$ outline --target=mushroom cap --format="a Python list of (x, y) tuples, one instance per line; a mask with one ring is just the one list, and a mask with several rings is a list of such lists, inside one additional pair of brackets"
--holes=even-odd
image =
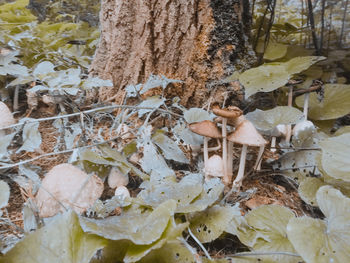
[(294, 127), (292, 133), (294, 136), (298, 137), (299, 134), (303, 132), (310, 131), (310, 133), (313, 133), (316, 129), (314, 125), (311, 121), (305, 120), (302, 121), (297, 123)]
[(235, 106), (230, 106), (226, 109), (222, 109), (217, 106), (214, 106), (212, 110), (215, 115), (230, 119), (233, 118), (237, 118), (243, 114), (243, 111), (237, 107)]
[(273, 129), (272, 128), (271, 135), (271, 136), (275, 137), (279, 137), (281, 136), (286, 137), (287, 131), (287, 125), (280, 124), (278, 125)]
[(244, 145), (253, 146), (261, 146), (267, 144), (267, 141), (263, 138), (250, 121), (246, 120), (244, 120), (236, 129), (236, 130), (227, 137), (228, 140), (237, 143)]
[(6, 127), (16, 123), (15, 119), (14, 119), (12, 114), (10, 110), (5, 103), (4, 103), (0, 101), (0, 128)]
[(206, 162), (204, 170), (205, 172), (205, 174), (215, 177), (223, 177), (224, 175), (224, 171), (223, 162), (222, 158), (218, 155), (212, 155), (208, 160), (208, 162)]
[(47, 173), (43, 180), (35, 199), (37, 205), (40, 211), (39, 213), (40, 217), (50, 217), (60, 212), (64, 212), (66, 208), (70, 207), (78, 213), (82, 213), (93, 204), (101, 196), (104, 187), (101, 179), (93, 174), (92, 177), (71, 164), (65, 163), (66, 164), (61, 164), (54, 167)]
[(130, 193), (128, 189), (124, 186), (120, 186), (116, 188), (115, 192), (115, 196), (119, 196), (123, 199), (127, 198), (125, 197), (130, 197)]
[(213, 122), (209, 120), (204, 120), (204, 121), (192, 123), (189, 125), (189, 129), (193, 132), (200, 135), (207, 137), (216, 138), (221, 138), (222, 136), (220, 131), (214, 122)]
[(116, 167), (112, 167), (112, 168), (108, 176), (108, 185), (113, 189), (117, 187), (124, 186), (126, 186), (127, 185), (129, 181), (128, 174), (124, 174)]

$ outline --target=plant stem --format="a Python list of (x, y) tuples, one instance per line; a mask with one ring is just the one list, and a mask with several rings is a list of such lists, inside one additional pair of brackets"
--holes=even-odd
[(254, 166), (254, 170), (260, 171), (261, 169), (262, 157), (264, 152), (265, 146), (263, 145), (259, 147), (258, 157), (257, 158), (256, 162)]
[(227, 163), (227, 138), (226, 140), (227, 132), (227, 118), (224, 118), (223, 116), (222, 125), (222, 139), (223, 143), (222, 156), (223, 162), (224, 176), (223, 181), (226, 185), (229, 183), (230, 179), (228, 176)]

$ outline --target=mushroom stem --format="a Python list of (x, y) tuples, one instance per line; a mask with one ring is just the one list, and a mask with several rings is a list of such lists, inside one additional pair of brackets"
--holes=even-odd
[[(288, 106), (290, 107), (292, 106), (293, 94), (293, 86), (291, 86), (289, 87), (288, 100)], [(292, 133), (291, 125), (289, 125), (291, 124), (287, 125), (286, 142), (288, 146), (289, 144)]]
[(228, 155), (227, 172), (229, 180), (228, 184), (229, 183), (230, 183), (232, 179), (233, 173), (233, 142), (229, 141), (228, 142)]
[(204, 144), (203, 142), (204, 146), (203, 152), (204, 158), (204, 167), (205, 165), (208, 161), (209, 157), (208, 156), (208, 142), (209, 138), (205, 136), (204, 139)]
[(271, 141), (271, 146), (270, 149), (271, 147), (271, 152), (276, 152), (276, 137), (274, 136), (272, 136)]
[(220, 150), (221, 148), (221, 144), (219, 139), (217, 137), (217, 143), (218, 145), (214, 147), (208, 147), (208, 152)]
[(261, 169), (262, 157), (264, 152), (265, 146), (266, 145), (263, 145), (259, 147), (258, 157), (257, 158), (256, 162), (254, 166), (254, 170), (260, 171)]
[(308, 111), (309, 97), (309, 93), (305, 93), (304, 98), (304, 109), (303, 107), (304, 120), (307, 120), (308, 115)]
[(226, 184), (228, 184), (230, 180), (229, 175), (228, 177), (227, 164), (227, 138), (226, 140), (227, 133), (226, 129), (227, 123), (227, 118), (224, 118), (223, 116), (222, 127), (222, 137), (223, 142), (222, 155), (223, 163), (224, 175), (223, 182)]
[(243, 180), (244, 175), (245, 165), (247, 149), (247, 145), (243, 145), (241, 153), (240, 160), (239, 168), (237, 176), (234, 181), (232, 187), (240, 187), (241, 184)]

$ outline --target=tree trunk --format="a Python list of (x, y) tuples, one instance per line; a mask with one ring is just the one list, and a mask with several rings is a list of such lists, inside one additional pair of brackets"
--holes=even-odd
[(116, 102), (121, 104), (125, 85), (131, 84), (144, 83), (150, 74), (161, 75), (174, 79), (183, 80), (183, 84), (170, 88), (166, 94), (180, 96), (183, 105), (203, 105), (213, 88), (226, 90), (229, 86), (217, 85), (223, 78), (229, 76), (236, 70), (247, 68), (255, 62), (255, 56), (247, 42), (250, 28), (249, 1), (239, 0), (135, 0), (131, 1), (119, 0), (103, 0), (100, 14), (101, 30), (101, 36), (100, 43), (90, 70), (91, 75), (97, 75), (102, 78), (113, 80), (114, 88), (100, 88), (99, 100), (104, 100), (113, 95), (118, 94)]

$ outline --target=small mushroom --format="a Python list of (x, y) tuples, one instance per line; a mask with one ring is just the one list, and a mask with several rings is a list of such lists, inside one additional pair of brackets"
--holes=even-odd
[(112, 167), (110, 172), (108, 176), (108, 185), (113, 189), (120, 186), (125, 186), (128, 184), (129, 180), (128, 174), (124, 174), (116, 167)]
[(222, 158), (218, 155), (214, 155), (209, 158), (207, 163), (206, 164), (204, 169), (205, 171), (205, 179), (208, 180), (209, 180), (209, 176), (216, 177), (223, 177), (224, 175), (224, 169), (223, 162)]
[(222, 117), (222, 136), (223, 144), (222, 155), (224, 172), (224, 176), (223, 180), (226, 185), (230, 183), (231, 177), (229, 173), (228, 164), (227, 165), (228, 160), (227, 155), (227, 138), (226, 140), (227, 132), (227, 123), (228, 119), (230, 120), (234, 120), (236, 119), (243, 114), (242, 110), (237, 107), (233, 106), (230, 106), (226, 109), (220, 109), (216, 104), (213, 108), (213, 113), (218, 116)]
[(276, 138), (279, 137), (286, 137), (288, 132), (288, 129), (286, 125), (278, 124), (271, 132), (271, 136), (272, 136), (271, 140), (271, 144), (270, 149), (271, 147), (271, 152), (276, 152)]
[(40, 212), (39, 213), (39, 217), (51, 217), (66, 210), (70, 207), (78, 213), (82, 213), (93, 204), (101, 195), (103, 191), (103, 183), (101, 179), (93, 174), (92, 177), (71, 164), (65, 163), (66, 164), (61, 164), (54, 167), (48, 172), (44, 178), (36, 196), (35, 200)]
[(11, 112), (5, 103), (4, 103), (0, 101), (0, 138), (5, 135), (6, 135), (6, 131), (3, 129), (2, 128), (15, 124), (16, 122)]
[[(258, 132), (254, 126), (249, 120), (244, 120), (236, 129), (236, 130), (227, 137), (228, 140), (243, 145), (240, 159), (239, 170), (236, 178), (233, 183), (233, 187), (239, 187), (241, 184), (244, 176), (244, 172), (246, 156), (248, 146), (256, 146), (261, 147), (267, 144), (267, 142)], [(258, 159), (262, 158), (258, 156)]]
[(221, 134), (219, 130), (214, 122), (208, 120), (204, 120), (204, 121), (193, 123), (190, 124), (189, 127), (191, 131), (197, 134), (204, 136), (204, 148), (203, 152), (204, 156), (204, 167), (208, 161), (208, 144), (209, 138), (221, 138)]
[(115, 191), (115, 196), (119, 196), (120, 198), (124, 200), (125, 198), (130, 197), (130, 193), (128, 189), (124, 186), (118, 186)]

